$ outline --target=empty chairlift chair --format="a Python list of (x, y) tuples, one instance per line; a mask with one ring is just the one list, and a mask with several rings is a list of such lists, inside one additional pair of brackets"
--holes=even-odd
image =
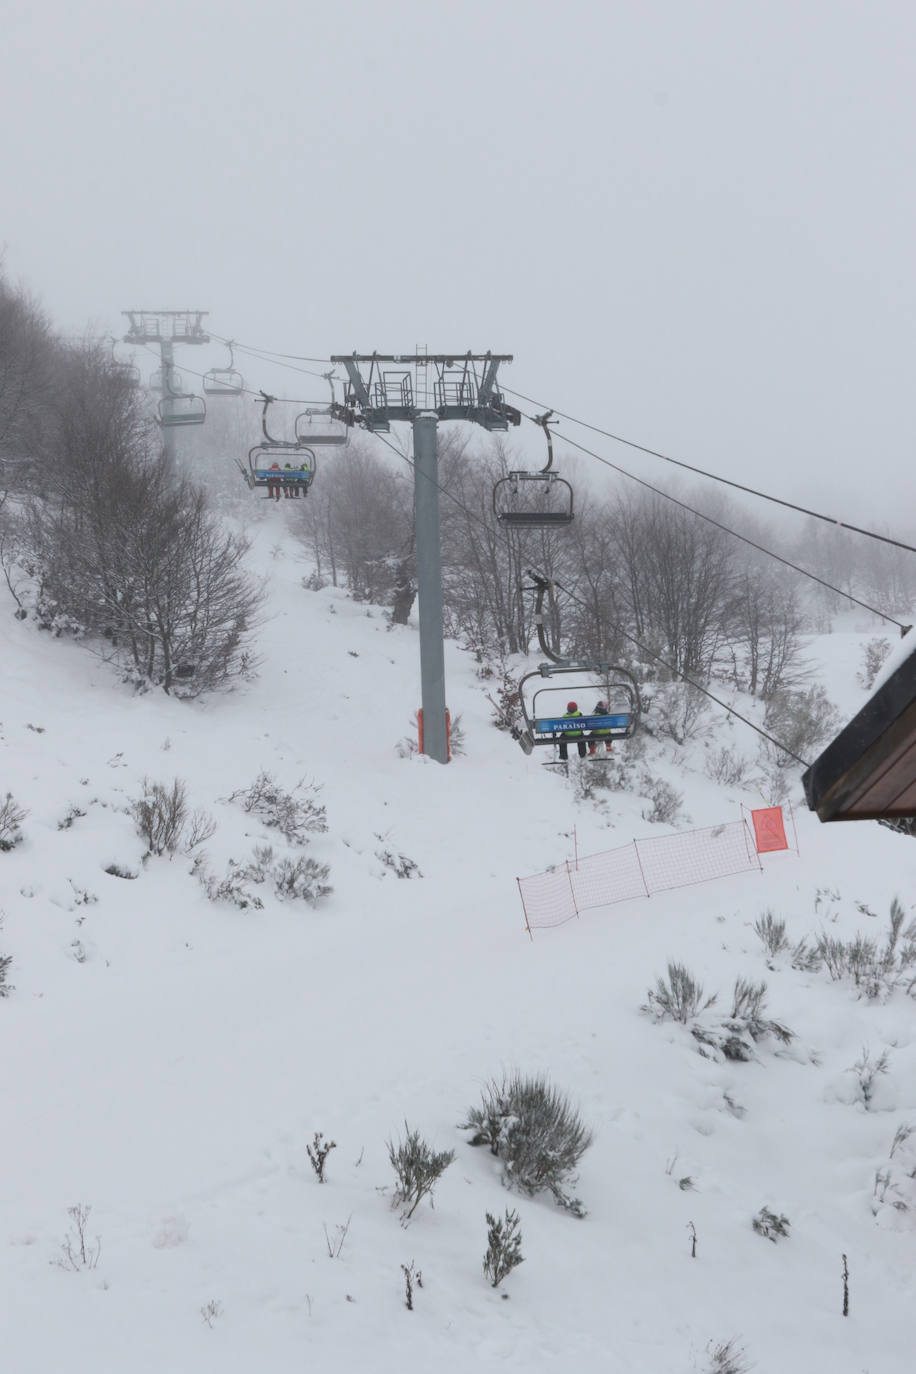
[(574, 496), (571, 484), (552, 470), (553, 458), (552, 434), (549, 425), (551, 411), (534, 419), (545, 431), (548, 448), (548, 461), (543, 469), (536, 471), (516, 470), (497, 480), (493, 492), (493, 509), (495, 517), (501, 525), (511, 528), (548, 528), (568, 525), (574, 518)]
[(212, 368), (203, 376), (203, 389), (205, 396), (211, 397), (222, 396), (236, 396), (242, 394), (244, 390), (244, 379), (234, 366), (233, 341), (227, 343), (230, 355), (229, 366), (225, 368)]

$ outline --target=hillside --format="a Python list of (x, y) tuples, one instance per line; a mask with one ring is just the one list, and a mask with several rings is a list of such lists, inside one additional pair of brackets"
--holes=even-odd
[[(916, 1126), (916, 1003), (904, 984), (871, 999), (849, 979), (769, 953), (753, 927), (769, 911), (791, 938), (885, 941), (893, 898), (916, 916), (916, 845), (877, 825), (819, 826), (792, 789), (800, 851), (767, 856), (763, 871), (589, 912), (563, 928), (526, 934), (515, 878), (649, 834), (645, 796), (618, 791), (583, 800), (575, 782), (550, 773), (499, 733), (470, 655), (447, 645), (448, 703), (464, 728), (465, 752), (446, 767), (398, 753), (418, 703), (418, 635), (332, 588), (305, 590), (306, 565), (278, 522), (257, 525), (251, 558), (264, 598), (260, 677), (233, 693), (189, 702), (132, 693), (82, 647), (1, 617), (0, 789), (26, 810), (22, 843), (0, 856), (0, 955), (12, 955), (10, 996), (0, 1002), (4, 1166), (0, 1186), (0, 1349), (15, 1374), (71, 1369), (104, 1374), (227, 1374), (319, 1368), (449, 1374), (474, 1368), (612, 1374), (763, 1371), (898, 1374), (911, 1368), (916, 1156), (905, 1130)], [(148, 859), (128, 809), (148, 781), (186, 784), (189, 807), (210, 812), (218, 827), (201, 848), (216, 879), (266, 844), (295, 857), (278, 833), (231, 798), (264, 774), (326, 808), (327, 830), (309, 835), (306, 853), (327, 868), (331, 893), (313, 906), (248, 882), (261, 908), (209, 900), (185, 853)], [(499, 1161), (457, 1129), (489, 1080), (514, 1070), (547, 1076), (574, 1101), (595, 1137), (577, 1172), (585, 1219), (500, 1186)], [(794, 1032), (790, 1044), (763, 1034), (750, 1063), (703, 1055), (690, 1028), (640, 1010), (673, 959), (720, 999), (700, 1023), (727, 1012), (736, 978), (768, 982), (767, 1015)], [(647, 763), (684, 795), (682, 828), (733, 821), (761, 796), (714, 784), (702, 771), (703, 742), (674, 752), (650, 739)], [(406, 1123), (456, 1159), (406, 1227), (393, 1206), (387, 1143), (403, 1138)], [(813, 643), (829, 694), (846, 715), (863, 699), (854, 679), (864, 635), (852, 630)], [(495, 1291), (482, 1274), (487, 1214), (519, 1210), (524, 1261)], [(58, 1265), (78, 1206), (89, 1207), (90, 1265)], [(320, 1184), (306, 1154), (317, 1131), (336, 1143)], [(774, 1244), (751, 1227), (763, 1206), (792, 1224)], [(711, 748), (744, 728), (712, 716)], [(408, 1312), (402, 1265), (423, 1273)], [(849, 1268), (849, 1316), (842, 1316), (844, 1254)]]

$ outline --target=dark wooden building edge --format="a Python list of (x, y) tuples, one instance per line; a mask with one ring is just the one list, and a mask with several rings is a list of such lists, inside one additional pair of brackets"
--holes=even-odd
[(809, 808), (816, 811), (821, 821), (872, 819), (898, 819), (916, 817), (916, 651), (909, 656), (805, 772), (802, 779)]

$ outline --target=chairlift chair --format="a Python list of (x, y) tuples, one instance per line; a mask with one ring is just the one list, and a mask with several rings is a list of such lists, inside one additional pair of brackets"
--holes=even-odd
[[(536, 746), (554, 745), (565, 737), (597, 743), (616, 738), (630, 738), (638, 727), (642, 710), (637, 680), (629, 669), (595, 659), (575, 661), (561, 657), (549, 644), (545, 620), (545, 601), (553, 601), (553, 583), (529, 568), (537, 594), (534, 618), (539, 646), (548, 660), (521, 678), (518, 690), (520, 716), (525, 724), (514, 727), (513, 736), (525, 753), (530, 754)], [(578, 716), (566, 716), (566, 703), (595, 696), (609, 708), (607, 713), (597, 714), (590, 708)], [(591, 758), (605, 760), (605, 753)], [(531, 687), (536, 680), (543, 685)]]
[(568, 525), (574, 519), (574, 494), (571, 484), (552, 470), (553, 458), (552, 434), (549, 423), (552, 412), (534, 418), (545, 432), (548, 448), (548, 461), (543, 469), (536, 471), (513, 471), (495, 482), (492, 501), (494, 514), (499, 523), (510, 528), (548, 528)]
[(125, 362), (118, 359), (115, 350), (117, 339), (112, 335), (110, 339), (111, 347), (111, 365), (114, 375), (125, 385), (131, 389), (137, 389), (141, 384), (141, 373), (139, 368), (131, 362)]
[(345, 446), (350, 440), (350, 429), (345, 421), (337, 418), (328, 410), (314, 410), (308, 409), (296, 417), (295, 432), (297, 441), (309, 447), (318, 446)]
[(240, 463), (239, 467), (246, 482), (250, 489), (269, 487), (290, 488), (307, 495), (316, 474), (316, 457), (314, 451), (302, 445), (281, 443), (255, 445), (249, 452), (247, 469)]
[[(590, 662), (561, 664), (542, 664), (535, 670), (523, 676), (519, 684), (518, 698), (523, 725), (517, 726), (517, 739), (524, 752), (531, 754), (535, 746), (553, 746), (565, 737), (592, 743), (631, 738), (638, 727), (641, 711), (638, 683), (632, 674), (622, 666)], [(607, 702), (608, 714), (595, 714), (588, 704), (591, 698)], [(581, 716), (566, 716), (566, 705), (571, 699), (580, 704)], [(590, 756), (597, 762), (607, 761), (606, 752)]]
[(302, 442), (277, 439), (267, 429), (267, 410), (275, 398), (261, 391), (262, 417), (261, 421), (264, 441), (253, 446), (249, 451), (247, 468), (239, 461), (237, 465), (250, 490), (260, 487), (274, 487), (297, 490), (306, 496), (316, 474), (317, 462), (314, 450)]
[(350, 436), (350, 425), (342, 416), (336, 402), (333, 371), (322, 374), (331, 391), (330, 406), (322, 408), (307, 409), (295, 418), (295, 434), (298, 442), (310, 448), (314, 446), (344, 446), (348, 444)]
[(203, 392), (209, 396), (233, 396), (242, 394), (244, 390), (244, 380), (242, 376), (234, 367), (233, 343), (229, 341), (227, 345), (230, 353), (229, 366), (225, 368), (212, 368), (203, 376)]
[(206, 418), (206, 405), (203, 397), (192, 394), (170, 392), (158, 401), (158, 416), (160, 427), (171, 427), (203, 424)]

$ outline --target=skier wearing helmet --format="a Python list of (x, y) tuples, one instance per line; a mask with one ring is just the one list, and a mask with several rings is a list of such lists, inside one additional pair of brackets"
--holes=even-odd
[[(609, 736), (610, 730), (596, 729), (592, 733), (589, 745), (589, 751), (590, 755), (595, 755), (598, 746), (595, 740), (595, 736)], [(604, 700), (599, 700), (593, 709), (592, 715), (610, 715), (607, 704)], [(605, 738), (605, 748), (606, 752), (612, 752), (612, 740), (609, 738)]]
[[(581, 737), (581, 731), (571, 731), (563, 734), (559, 742), (559, 756), (561, 761), (568, 761), (568, 741), (571, 737), (576, 739), (579, 756), (583, 758), (586, 756), (587, 748), (585, 740)], [(582, 714), (575, 701), (569, 701), (563, 719), (581, 717)]]

